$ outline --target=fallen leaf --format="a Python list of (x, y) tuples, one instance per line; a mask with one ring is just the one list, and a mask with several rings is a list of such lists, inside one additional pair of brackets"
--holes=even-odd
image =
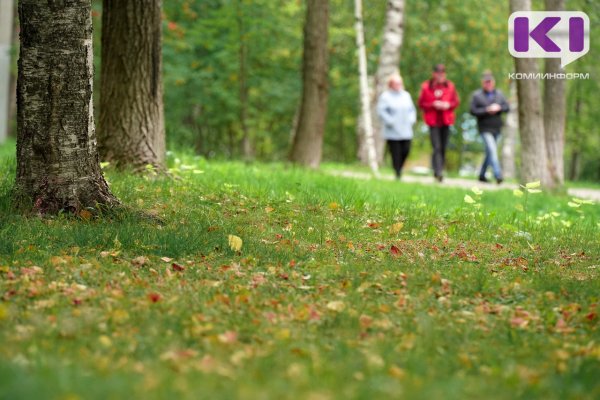
[(344, 302), (340, 301), (332, 301), (327, 304), (327, 308), (330, 310), (337, 312), (342, 312), (345, 308), (345, 306)]
[(172, 263), (171, 267), (172, 267), (173, 270), (177, 272), (181, 272), (185, 271), (185, 267), (176, 263)]
[(236, 252), (241, 250), (243, 243), (242, 239), (240, 237), (233, 235), (229, 235), (228, 238), (228, 242), (231, 249), (231, 250), (236, 251)]

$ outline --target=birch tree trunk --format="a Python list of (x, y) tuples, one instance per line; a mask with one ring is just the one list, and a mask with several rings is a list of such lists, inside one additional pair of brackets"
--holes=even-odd
[(517, 99), (517, 91), (515, 81), (511, 81), (510, 84), (509, 102), (510, 108), (506, 118), (506, 126), (503, 133), (502, 158), (502, 170), (505, 179), (514, 179), (516, 176), (516, 163), (515, 163), (517, 144), (519, 125), (519, 120), (518, 111), (519, 107)]
[(375, 137), (374, 139), (371, 111), (371, 106), (369, 92), (367, 64), (363, 25), (362, 0), (355, 0), (355, 20), (356, 38), (359, 61), (359, 68), (360, 90), (362, 117), (364, 124), (364, 128), (365, 144), (367, 155), (368, 164), (375, 175), (378, 176), (378, 167)]
[(99, 204), (110, 206), (119, 204), (117, 200), (111, 193), (100, 169), (94, 126), (92, 89), (93, 75), (91, 0), (51, 1), (19, 0), (19, 16), (21, 25), (19, 70), (18, 75), (18, 125), (16, 194), (17, 204), (23, 209), (28, 209), (31, 204), (34, 211), (43, 214), (57, 213), (62, 210), (76, 213), (87, 207), (95, 207)]
[[(381, 128), (379, 118), (377, 117), (376, 108), (378, 98), (387, 88), (387, 80), (393, 74), (398, 72), (399, 68), (404, 26), (404, 12), (405, 4), (404, 0), (388, 0), (387, 4), (386, 21), (383, 33), (383, 37), (378, 67), (374, 80), (373, 89), (370, 101), (374, 138), (378, 164), (382, 165), (385, 152), (385, 141), (379, 133)], [(359, 125), (359, 137), (358, 156), (360, 161), (365, 164), (368, 164), (368, 152), (366, 144), (366, 138), (364, 126), (364, 121), (361, 117)]]
[(11, 91), (11, 62), (10, 51), (12, 43), (13, 13), (13, 0), (1, 0), (0, 3), (0, 144), (6, 140), (10, 121), (8, 117), (9, 113), (9, 107), (13, 94)]
[(327, 111), (328, 89), (328, 34), (329, 0), (307, 0), (306, 22), (304, 28), (303, 83), (303, 90), (297, 129), (292, 146), (290, 157), (292, 162), (314, 168), (319, 168), (322, 156), (322, 148)]
[(102, 37), (100, 105), (100, 115), (98, 135), (100, 153), (102, 158), (115, 164), (119, 167), (130, 166), (139, 169), (149, 164), (159, 168), (164, 167), (165, 149), (165, 135), (163, 101), (161, 39), (162, 30), (161, 19), (161, 0), (104, 0), (102, 15)]
[[(566, 108), (566, 81), (562, 79), (550, 79), (545, 81), (544, 102), (544, 124), (547, 158), (547, 165), (549, 176), (549, 185), (554, 188), (562, 187), (564, 183), (564, 154), (565, 132)], [(545, 73), (565, 73), (561, 66), (561, 60), (557, 58), (550, 58), (545, 60)], [(564, 11), (565, 7), (565, 0), (545, 0), (546, 11)]]
[[(521, 182), (541, 181), (543, 186), (549, 186), (547, 170), (545, 137), (542, 110), (542, 103), (539, 82), (535, 80), (527, 80), (523, 79), (517, 81), (517, 85), (519, 108), (519, 122), (521, 142)], [(537, 59), (515, 58), (515, 73), (538, 73)], [(531, 10), (531, 0), (510, 0), (511, 12)]]

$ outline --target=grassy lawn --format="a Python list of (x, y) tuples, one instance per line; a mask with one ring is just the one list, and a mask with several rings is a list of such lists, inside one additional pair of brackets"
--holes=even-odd
[[(13, 147), (0, 151), (0, 399), (208, 398), (213, 399), (364, 399), (387, 398), (426, 399), (600, 399), (600, 341), (598, 307), (600, 292), (600, 206), (529, 192), (517, 198), (509, 189), (478, 194), (473, 191), (391, 182), (349, 180), (278, 165), (246, 165), (242, 163), (213, 163), (187, 156), (169, 155), (173, 177), (135, 177), (105, 168), (112, 189), (126, 204), (162, 217), (161, 225), (127, 214), (108, 220), (60, 217), (46, 220), (11, 215), (9, 191), (14, 172)], [(229, 234), (241, 238), (241, 250), (235, 251), (230, 245)]]

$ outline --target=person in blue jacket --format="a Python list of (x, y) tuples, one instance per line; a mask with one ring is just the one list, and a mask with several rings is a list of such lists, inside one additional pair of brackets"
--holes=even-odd
[(391, 155), (393, 166), (397, 179), (400, 179), (403, 166), (409, 154), (413, 135), (413, 126), (416, 121), (417, 116), (415, 106), (409, 93), (404, 88), (402, 79), (400, 75), (394, 74), (388, 79), (388, 90), (382, 93), (378, 100), (377, 108), (377, 112), (381, 121), (382, 129), (381, 133), (386, 141)]

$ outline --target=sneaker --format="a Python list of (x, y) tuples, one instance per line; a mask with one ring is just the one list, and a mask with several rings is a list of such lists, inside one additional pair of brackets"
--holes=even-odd
[(480, 176), (478, 180), (479, 180), (479, 182), (487, 183), (491, 182), (484, 176)]
[(498, 185), (499, 185), (503, 182), (503, 178), (497, 178), (496, 180)]
[(440, 176), (436, 176), (435, 179), (440, 183), (442, 183), (444, 178), (443, 177), (442, 175), (438, 175)]

